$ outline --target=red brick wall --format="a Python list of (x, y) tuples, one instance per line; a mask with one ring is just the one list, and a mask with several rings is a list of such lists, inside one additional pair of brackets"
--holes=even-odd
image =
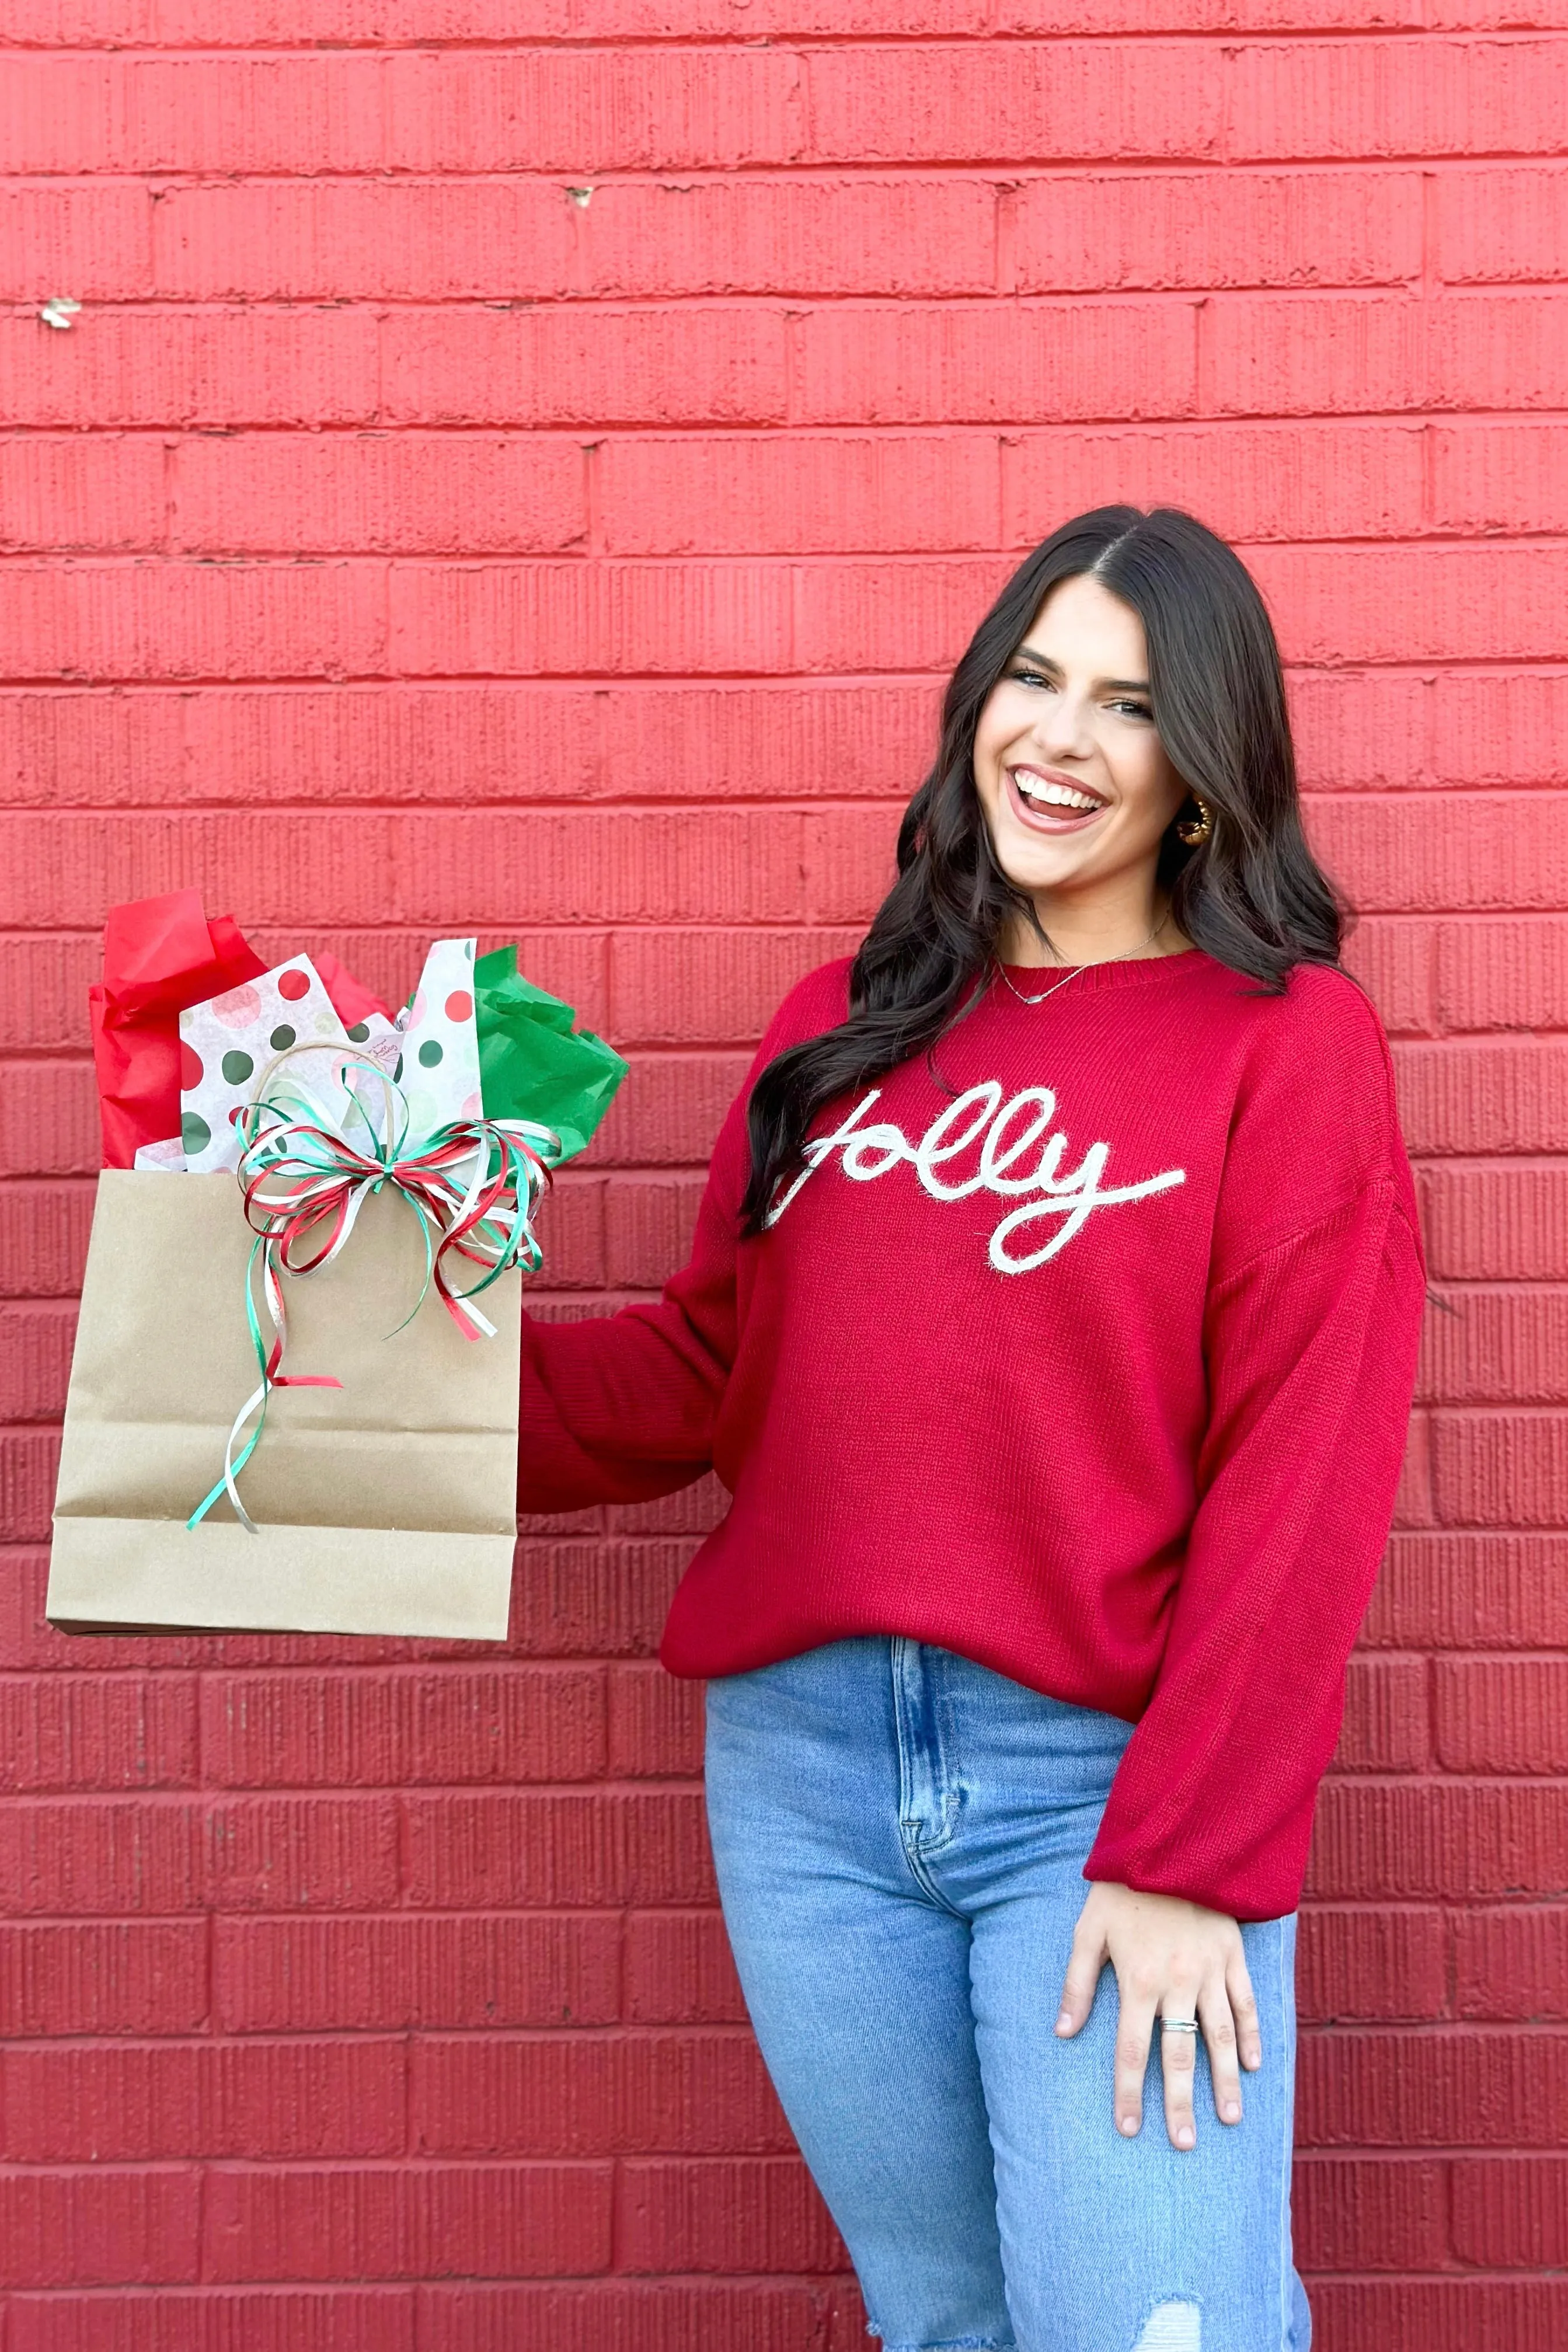
[[(524, 1541), (510, 1654), (316, 1641), (68, 1643), (39, 1622), (51, 1466), (96, 1152), (82, 999), (106, 903), (193, 880), (271, 948), (329, 943), (384, 987), (405, 988), (433, 930), (522, 935), (528, 967), (629, 1050), (634, 1072), (600, 1147), (552, 1207), (550, 1297), (565, 1312), (651, 1287), (677, 1261), (714, 1124), (768, 1009), (796, 973), (849, 942), (878, 897), (943, 672), (1014, 557), (1074, 509), (1110, 497), (1185, 501), (1241, 543), (1274, 604), (1291, 669), (1316, 841), (1366, 916), (1354, 951), (1394, 1033), (1438, 1289), (1402, 1511), (1321, 1817), (1303, 1964), (1300, 2236), (1327, 2352), (1543, 2352), (1568, 2340), (1568, 814), (1560, 785), (1568, 573), (1568, 7), (1546, 0), (9, 0), (0, 81), (0, 927), (6, 1049), (0, 1069), (0, 2265), (6, 2352), (843, 2352), (861, 2339), (837, 2245), (791, 2150), (747, 2036), (715, 1917), (699, 1808), (696, 1700), (649, 1663), (664, 1604), (710, 1498), (540, 1529)], [(58, 293), (84, 303), (68, 333), (36, 315)]]

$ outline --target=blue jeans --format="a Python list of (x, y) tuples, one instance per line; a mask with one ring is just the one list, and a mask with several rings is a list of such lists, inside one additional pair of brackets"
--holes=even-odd
[(1115, 1979), (1103, 1974), (1090, 2022), (1069, 2042), (1054, 2034), (1061, 1982), (1086, 1885), (1080, 1874), (1130, 1727), (1119, 1719), (1046, 1697), (951, 1653), (900, 1636), (842, 1640), (777, 1664), (710, 1683), (707, 1696), (707, 1801), (724, 1915), (758, 2041), (793, 2130), (853, 2258), (874, 2333), (894, 2352), (959, 2347), (999, 2352), (1305, 2352), (1310, 2334), (1306, 2298), (1292, 2266), (1289, 2213), (1294, 2053), (1293, 1916), (1243, 1928), (1265, 2045), (1262, 2070), (1243, 2079), (1244, 2121), (1227, 2127), (1215, 2118), (1205, 2053), (1197, 2051), (1197, 2149), (1180, 2154), (1165, 2137), (1156, 2034), (1140, 2137), (1121, 2137), (1112, 2118)]

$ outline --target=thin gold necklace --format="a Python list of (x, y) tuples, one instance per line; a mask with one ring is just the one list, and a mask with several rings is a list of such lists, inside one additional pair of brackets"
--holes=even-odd
[[(1031, 1006), (1039, 1004), (1087, 969), (1095, 968), (1089, 964), (1074, 967), (1047, 989), (1036, 994), (1028, 995), (1020, 991), (1009, 977), (1005, 963), (998, 958), (995, 967), (1005, 984), (1021, 1003)], [(1102, 962), (1112, 962), (1134, 959), (1150, 946), (1167, 922), (1170, 910), (1168, 907), (1146, 939), (1136, 947), (1113, 957), (1099, 960)]]

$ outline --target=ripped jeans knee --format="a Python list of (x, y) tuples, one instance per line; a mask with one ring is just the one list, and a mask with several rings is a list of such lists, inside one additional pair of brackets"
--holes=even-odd
[(1168, 2298), (1153, 2308), (1131, 2352), (1201, 2352), (1201, 2321), (1198, 2305), (1189, 2301)]
[[(1194, 2302), (1167, 2298), (1152, 2310), (1131, 2352), (1202, 2352), (1200, 2308)], [(883, 2352), (1016, 2352), (1011, 2341), (1005, 2344), (993, 2337), (963, 2336), (937, 2345), (904, 2346), (883, 2343)], [(873, 2326), (867, 2333), (879, 2334)]]
[[(884, 2352), (1017, 2352), (1012, 2337), (1003, 2341), (992, 2336), (964, 2336), (960, 2337), (942, 2339), (940, 2343), (899, 2346), (881, 2339)], [(880, 2336), (875, 2326), (868, 2326), (867, 2332), (872, 2336)]]

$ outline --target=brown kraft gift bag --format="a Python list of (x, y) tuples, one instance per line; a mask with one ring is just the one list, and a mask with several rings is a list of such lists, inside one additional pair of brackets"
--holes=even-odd
[(513, 1270), (486, 1287), (482, 1304), (497, 1337), (465, 1339), (431, 1286), (405, 1328), (426, 1267), (417, 1218), (391, 1188), (365, 1200), (342, 1255), (310, 1275), (287, 1278), (287, 1374), (335, 1375), (341, 1388), (278, 1386), (268, 1399), (265, 1433), (243, 1475), (244, 1497), (258, 1532), (237, 1522), (226, 1496), (192, 1529), (185, 1523), (222, 1471), (231, 1421), (258, 1377), (245, 1311), (247, 1264), (253, 1240), (233, 1176), (108, 1169), (100, 1174), (66, 1414), (46, 1613), (68, 1631), (239, 1629), (501, 1640), (506, 1635), (515, 1530), (521, 1276)]

